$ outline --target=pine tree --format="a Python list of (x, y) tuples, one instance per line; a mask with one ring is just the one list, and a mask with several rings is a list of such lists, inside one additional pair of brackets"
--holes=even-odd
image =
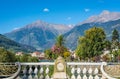
[(119, 41), (119, 34), (117, 30), (115, 28), (112, 33), (112, 42), (115, 41)]
[(114, 49), (118, 48), (119, 44), (119, 34), (117, 30), (115, 28), (112, 33), (112, 49)]

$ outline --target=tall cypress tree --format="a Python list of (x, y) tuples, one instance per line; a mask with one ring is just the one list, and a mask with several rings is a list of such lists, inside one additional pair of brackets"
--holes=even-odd
[(117, 30), (115, 28), (112, 33), (112, 49), (115, 49), (119, 47), (119, 34)]
[(115, 41), (119, 41), (119, 34), (117, 30), (115, 28), (112, 33), (112, 42)]

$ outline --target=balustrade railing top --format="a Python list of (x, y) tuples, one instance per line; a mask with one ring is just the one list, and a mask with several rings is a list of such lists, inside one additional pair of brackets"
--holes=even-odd
[(25, 65), (30, 65), (28, 66), (33, 65), (35, 66), (36, 64), (36, 66), (41, 65), (54, 65), (54, 62), (40, 62), (38, 63), (33, 62), (29, 63), (19, 63), (24, 66)]
[[(66, 76), (69, 76), (65, 79), (105, 79), (103, 78), (112, 79), (116, 79), (111, 77), (104, 71), (104, 67), (102, 67), (108, 64), (105, 62), (98, 62), (100, 63), (92, 62), (66, 62), (67, 66), (67, 72), (65, 73), (69, 74)], [(2, 79), (53, 79), (52, 76), (53, 75), (49, 73), (53, 73), (54, 67), (53, 67), (55, 63), (53, 62), (42, 62), (36, 63), (32, 62), (34, 63), (16, 63), (17, 66), (18, 64), (18, 69), (16, 73), (11, 75), (9, 76), (11, 77), (5, 78)]]

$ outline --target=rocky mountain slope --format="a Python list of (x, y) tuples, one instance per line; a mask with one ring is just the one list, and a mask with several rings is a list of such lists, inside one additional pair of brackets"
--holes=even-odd
[(55, 38), (59, 35), (67, 32), (71, 29), (67, 26), (66, 25), (54, 24), (53, 24), (45, 22), (38, 20), (40, 21), (37, 21), (31, 24), (27, 25), (24, 27), (13, 31), (9, 33), (7, 33), (4, 35), (11, 39), (20, 43), (32, 46), (36, 48), (38, 49), (36, 50), (45, 50), (43, 49), (51, 47), (55, 42)]
[(36, 49), (30, 46), (20, 44), (14, 41), (9, 39), (3, 35), (0, 34), (0, 47), (2, 47), (8, 50), (14, 51), (15, 52), (19, 51), (26, 52), (32, 52), (36, 50)]
[(111, 39), (112, 31), (115, 29), (117, 29), (119, 32), (120, 33), (119, 29), (120, 31), (120, 19), (118, 20), (111, 21), (100, 23), (87, 23), (80, 25), (79, 25), (75, 27), (71, 30), (65, 34), (64, 35), (66, 39), (66, 46), (67, 46), (71, 49), (75, 49), (77, 45), (77, 42), (79, 37), (84, 35), (84, 31), (89, 29), (93, 27), (99, 27), (103, 28), (107, 36), (107, 39)]
[(111, 12), (107, 10), (105, 10), (98, 15), (94, 15), (90, 17), (86, 20), (82, 22), (82, 24), (87, 23), (99, 23), (97, 22), (101, 23), (105, 22), (112, 21), (120, 19), (120, 12)]

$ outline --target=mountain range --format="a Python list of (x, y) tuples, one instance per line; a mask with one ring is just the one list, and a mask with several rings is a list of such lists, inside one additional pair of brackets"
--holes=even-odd
[(63, 34), (69, 31), (70, 29), (71, 28), (65, 25), (57, 24), (53, 24), (45, 22), (38, 20), (40, 21), (37, 21), (31, 24), (25, 26), (25, 27), (15, 30), (11, 31), (13, 32), (7, 33), (4, 35), (11, 39), (20, 43), (24, 44), (29, 45), (36, 48), (38, 50), (44, 50), (44, 48), (49, 48), (54, 44), (55, 40), (55, 39), (58, 35)]
[(102, 23), (110, 21), (112, 21), (120, 19), (120, 13), (118, 12), (110, 12), (107, 10), (105, 10), (98, 15), (94, 15), (90, 17), (86, 20), (81, 23), (81, 24), (88, 23), (98, 23), (98, 22)]
[(11, 40), (3, 35), (0, 34), (0, 47), (2, 47), (8, 50), (15, 52), (21, 52), (19, 51), (26, 52), (32, 52), (36, 50), (35, 48), (30, 46), (21, 44), (16, 42), (12, 40)]
[(86, 20), (78, 24), (72, 28), (68, 27), (67, 25), (57, 24), (53, 24), (41, 21), (40, 20), (33, 23), (29, 24), (24, 27), (5, 34), (4, 35), (13, 40), (20, 43), (32, 46), (36, 48), (38, 50), (43, 50), (47, 48), (50, 48), (55, 42), (56, 37), (61, 34), (63, 34), (65, 38), (66, 42), (65, 44), (68, 48), (73, 49), (75, 49), (77, 45), (77, 43), (78, 37), (84, 35), (84, 31), (87, 30), (92, 27), (97, 26), (95, 27), (100, 27), (104, 29), (108, 39), (112, 38), (111, 37), (111, 36), (113, 29), (117, 29), (119, 32), (120, 28), (120, 13), (118, 12), (110, 12), (106, 10), (104, 11), (98, 15), (95, 15), (90, 17)]
[(64, 34), (64, 35), (66, 39), (66, 46), (70, 48), (71, 49), (75, 49), (77, 45), (78, 38), (81, 36), (83, 36), (85, 31), (93, 27), (99, 27), (103, 28), (106, 34), (107, 39), (111, 40), (112, 32), (114, 29), (117, 29), (120, 35), (120, 30), (119, 32), (120, 28), (120, 19), (112, 21), (111, 21), (100, 23), (101, 22), (97, 23), (92, 22), (94, 23), (84, 23), (86, 24), (79, 25), (75, 27), (68, 32)]

